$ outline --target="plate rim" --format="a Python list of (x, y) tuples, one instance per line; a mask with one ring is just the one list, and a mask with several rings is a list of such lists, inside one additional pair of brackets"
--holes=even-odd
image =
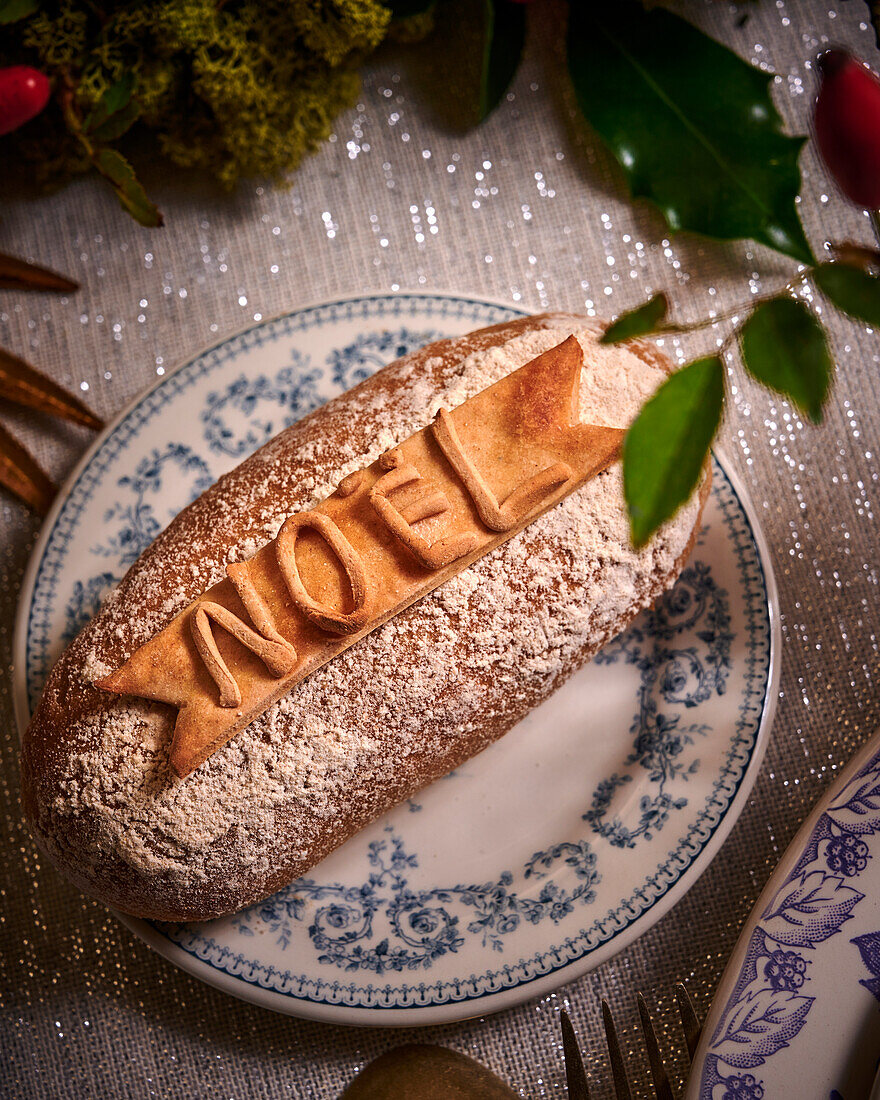
[[(880, 728), (877, 728), (852, 754), (825, 788), (819, 794), (779, 859), (745, 920), (713, 994), (692, 1063), (683, 1100), (699, 1100), (704, 1088), (703, 1076), (707, 1058), (711, 1056), (708, 1046), (742, 974), (752, 935), (762, 920), (766, 909), (797, 866), (808, 848), (820, 819), (839, 794), (880, 751)], [(773, 1051), (759, 1066), (751, 1067), (753, 1074), (765, 1076)], [(790, 1046), (796, 1035), (783, 1045)]]
[[(754, 507), (741, 480), (721, 448), (713, 451), (746, 516), (761, 568), (766, 595), (769, 655), (766, 690), (751, 755), (736, 791), (715, 831), (677, 881), (622, 932), (578, 958), (547, 973), (504, 989), (438, 1005), (386, 1008), (323, 1003), (285, 994), (236, 977), (198, 958), (161, 933), (151, 923), (111, 909), (117, 919), (156, 953), (190, 975), (241, 1000), (291, 1016), (351, 1026), (425, 1026), (460, 1021), (498, 1012), (541, 996), (578, 979), (627, 948), (673, 908), (705, 872), (739, 818), (750, 795), (766, 751), (778, 699), (781, 658), (781, 635), (777, 586), (769, 548)], [(313, 310), (366, 301), (405, 299), (445, 299), (509, 311), (516, 317), (529, 315), (527, 310), (508, 301), (441, 290), (405, 290), (347, 295), (303, 304), (230, 333), (181, 359), (174, 367), (137, 394), (107, 423), (65, 480), (39, 531), (22, 580), (13, 635), (13, 708), (20, 736), (31, 718), (25, 670), (31, 602), (41, 562), (58, 517), (82, 473), (103, 444), (140, 404), (187, 366), (249, 332)], [(461, 1011), (469, 1005), (477, 1011)]]

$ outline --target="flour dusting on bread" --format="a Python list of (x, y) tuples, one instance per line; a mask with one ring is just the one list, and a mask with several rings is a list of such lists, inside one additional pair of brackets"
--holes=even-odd
[(392, 367), (381, 386), (374, 380), (287, 430), (202, 497), (145, 555), (73, 645), (50, 681), (37, 723), (41, 731), (68, 713), (67, 753), (47, 747), (52, 738), (41, 733), (49, 774), (42, 780), (31, 761), (26, 783), (40, 841), (80, 885), (124, 908), (168, 919), (212, 915), (256, 900), (303, 870), (376, 814), (494, 741), (674, 581), (693, 540), (707, 485), (639, 552), (630, 544), (619, 463), (604, 471), (512, 538), (311, 675), (185, 779), (177, 780), (166, 766), (173, 710), (134, 699), (102, 698), (88, 685), (119, 664), (208, 586), (222, 578), (227, 562), (248, 558), (276, 533), (288, 515), (313, 506), (332, 492), (341, 479), (429, 423), (440, 406), (451, 409), (574, 333), (582, 345), (581, 421), (624, 427), (665, 376), (662, 357), (651, 347), (602, 347), (585, 319), (557, 313), (514, 325), (503, 344), (497, 334), (475, 334), (464, 359), (447, 348), (434, 355), (411, 356)]

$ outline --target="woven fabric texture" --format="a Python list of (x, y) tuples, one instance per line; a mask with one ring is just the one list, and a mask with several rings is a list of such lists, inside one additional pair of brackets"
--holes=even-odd
[[(643, 990), (656, 1014), (665, 1048), (682, 1050), (671, 990), (682, 979), (704, 1013), (745, 918), (791, 836), (838, 769), (878, 725), (877, 507), (880, 351), (876, 334), (833, 313), (827, 317), (838, 367), (834, 393), (822, 428), (803, 426), (788, 406), (750, 384), (731, 360), (731, 400), (720, 443), (760, 511), (780, 590), (783, 671), (778, 712), (764, 764), (748, 806), (707, 873), (673, 911), (625, 952), (568, 988), (495, 1017), (417, 1032), (347, 1029), (278, 1016), (232, 999), (180, 972), (137, 940), (104, 909), (69, 886), (38, 854), (20, 819), (10, 668), (16, 597), (40, 525), (28, 511), (0, 493), (0, 693), (2, 924), (0, 948), (2, 1094), (17, 1097), (334, 1097), (366, 1061), (404, 1040), (437, 1041), (478, 1058), (530, 1097), (565, 1097), (558, 1009), (566, 1003), (602, 1075), (600, 996), (613, 1003), (627, 1051), (637, 1049), (635, 992)], [(144, 231), (119, 211), (101, 183), (84, 180), (51, 197), (4, 202), (0, 247), (66, 272), (83, 285), (70, 297), (0, 292), (0, 344), (34, 361), (109, 417), (177, 361), (253, 322), (321, 299), (369, 291), (446, 289), (512, 301), (534, 310), (558, 308), (610, 316), (665, 288), (682, 318), (699, 317), (786, 282), (794, 265), (762, 248), (668, 237), (656, 213), (627, 199), (619, 171), (577, 116), (564, 73), (561, 7), (542, 7), (545, 17), (533, 19), (527, 57), (504, 103), (479, 129), (463, 133), (452, 118), (461, 103), (449, 62), (457, 50), (454, 25), (441, 27), (442, 44), (383, 52), (366, 71), (360, 103), (339, 119), (335, 135), (291, 180), (289, 190), (254, 183), (224, 197), (204, 181), (153, 169), (146, 180), (167, 215), (164, 230)], [(806, 132), (816, 84), (810, 61), (830, 40), (880, 64), (866, 5), (858, 0), (779, 0), (737, 4), (694, 0), (677, 8), (755, 64), (778, 72), (774, 96), (791, 132)], [(868, 219), (841, 200), (809, 145), (803, 155), (803, 221), (817, 253), (827, 238), (871, 241)], [(55, 478), (64, 478), (88, 440), (88, 433), (3, 407), (1, 421), (19, 433)], [(712, 346), (715, 333), (668, 342), (682, 360)]]

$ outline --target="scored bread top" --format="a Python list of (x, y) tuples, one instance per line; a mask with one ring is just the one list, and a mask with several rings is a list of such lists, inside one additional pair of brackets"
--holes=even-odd
[(631, 547), (617, 463), (519, 533), (307, 678), (183, 781), (167, 767), (174, 709), (133, 698), (110, 698), (93, 686), (221, 576), (229, 562), (246, 559), (274, 536), (287, 517), (326, 498), (342, 478), (428, 424), (441, 406), (449, 410), (574, 333), (584, 350), (580, 421), (624, 428), (662, 379), (669, 364), (652, 346), (603, 347), (596, 342), (597, 327), (578, 317), (556, 313), (503, 324), (462, 339), (438, 343), (404, 358), (280, 434), (186, 509), (144, 554), (54, 668), (23, 746), (24, 803), (37, 837), (52, 857), (80, 886), (126, 911), (170, 919), (201, 918), (239, 907), (272, 891), (301, 873), (373, 816), (489, 743), (546, 695), (674, 577), (691, 542), (705, 488), (639, 552)]

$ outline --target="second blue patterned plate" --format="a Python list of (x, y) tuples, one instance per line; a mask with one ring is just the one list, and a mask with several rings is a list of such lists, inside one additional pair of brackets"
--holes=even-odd
[(880, 730), (853, 757), (822, 796), (784, 854), (755, 905), (724, 972), (705, 1023), (684, 1100), (784, 1100), (794, 1097), (840, 1100), (877, 1097), (880, 1052)]
[[(744, 805), (762, 755), (775, 702), (778, 646), (774, 585), (752, 511), (731, 474), (716, 459), (713, 489), (694, 554), (674, 589), (541, 707), (493, 747), (364, 830), (300, 881), (245, 912), (205, 924), (171, 925), (125, 919), (134, 932), (182, 968), (229, 993), (282, 1012), (349, 1024), (427, 1024), (496, 1011), (573, 980), (642, 934), (690, 887), (713, 856)], [(509, 307), (452, 295), (402, 294), (349, 299), (301, 310), (230, 338), (188, 362), (133, 404), (101, 437), (73, 475), (45, 527), (23, 589), (15, 653), (17, 714), (25, 724), (53, 660), (142, 550), (187, 502), (280, 429), (402, 354), (440, 336), (457, 335), (520, 315)]]

